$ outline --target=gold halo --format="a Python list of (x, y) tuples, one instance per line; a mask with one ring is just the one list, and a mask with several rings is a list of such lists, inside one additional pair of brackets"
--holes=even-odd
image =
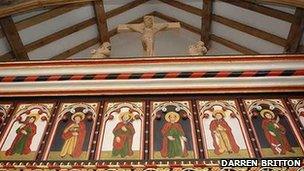
[(121, 112), (119, 115), (119, 119), (120, 117), (121, 121), (124, 115), (128, 115), (129, 117), (128, 121), (129, 120), (133, 119), (134, 116), (133, 113), (129, 112)]
[(41, 116), (37, 113), (39, 112), (34, 112), (36, 113), (32, 113), (27, 116), (28, 117), (34, 117), (36, 122), (40, 117)]
[(82, 119), (80, 120), (84, 120), (85, 116), (85, 114), (81, 112), (76, 112), (76, 113), (72, 115), (71, 119), (74, 121), (75, 121), (75, 117), (78, 116)]
[(167, 114), (166, 112), (165, 119), (167, 122), (170, 122), (169, 116), (171, 115), (175, 115), (177, 119), (176, 119), (175, 123), (176, 122), (180, 119), (180, 115), (178, 113), (174, 112), (168, 112)]
[(260, 114), (264, 119), (265, 117), (266, 112), (267, 113), (271, 114), (272, 118), (276, 117), (275, 116), (275, 113), (274, 115), (273, 111), (267, 109), (263, 109), (260, 113)]
[(224, 111), (220, 110), (217, 110), (213, 112), (212, 115), (214, 118), (216, 114), (221, 114), (224, 119), (225, 115)]

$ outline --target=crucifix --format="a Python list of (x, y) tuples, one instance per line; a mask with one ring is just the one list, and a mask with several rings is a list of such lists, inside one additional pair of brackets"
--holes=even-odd
[(146, 15), (148, 16), (144, 16), (143, 21), (142, 23), (136, 24), (122, 24), (118, 26), (118, 31), (119, 33), (124, 32), (137, 32), (141, 33), (141, 40), (144, 51), (146, 56), (154, 56), (154, 38), (155, 34), (161, 31), (166, 30), (173, 29), (177, 29), (181, 28), (181, 27), (179, 22), (163, 23), (155, 23), (154, 21), (154, 17), (152, 16)]

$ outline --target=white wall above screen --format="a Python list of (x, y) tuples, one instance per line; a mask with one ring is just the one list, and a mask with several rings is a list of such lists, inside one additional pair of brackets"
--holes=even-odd
[[(216, 0), (214, 4), (214, 13), (225, 17), (248, 25), (274, 34), (283, 38), (287, 38), (289, 30), (290, 24), (286, 22), (248, 10), (244, 9)], [(94, 16), (94, 12), (92, 6), (87, 6), (72, 11), (23, 30), (19, 31), (22, 40), (25, 45), (39, 39), (58, 31), (76, 24), (88, 19)], [(201, 17), (186, 12), (156, 0), (152, 0), (124, 13), (114, 17), (108, 20), (109, 30), (116, 28), (118, 24), (125, 23), (138, 18), (153, 11), (157, 11), (169, 16), (173, 17), (190, 24), (198, 28), (201, 26)], [(91, 39), (98, 36), (96, 25), (85, 29), (63, 38), (31, 52), (29, 54), (30, 59), (39, 60), (48, 59)], [(219, 36), (260, 53), (282, 53), (284, 48), (267, 41), (249, 35), (215, 22), (212, 22), (212, 29), (213, 33)], [(158, 34), (156, 40), (156, 55), (186, 55), (188, 45), (200, 39), (200, 36), (185, 30), (177, 31), (168, 31)], [(142, 56), (142, 48), (139, 39), (139, 35), (135, 33), (124, 33), (112, 37), (112, 57), (125, 56)], [(241, 53), (219, 44), (212, 41), (212, 47), (208, 54), (209, 55), (239, 54)], [(105, 10), (108, 11), (129, 3), (134, 0), (104, 0)], [(40, 10), (13, 16), (14, 21), (18, 21), (36, 15), (47, 10)], [(71, 56), (70, 58), (86, 58), (91, 55), (90, 50), (98, 45), (92, 47)], [(177, 0), (179, 1), (198, 8), (202, 8), (202, 0)], [(0, 39), (0, 55), (10, 51), (5, 39)], [(294, 8), (283, 6), (264, 5), (266, 6), (290, 13), (294, 13)], [(302, 44), (304, 44), (304, 38), (302, 38)]]

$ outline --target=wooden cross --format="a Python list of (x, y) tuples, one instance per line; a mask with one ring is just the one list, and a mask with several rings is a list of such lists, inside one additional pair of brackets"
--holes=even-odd
[(142, 37), (141, 38), (143, 48), (146, 56), (154, 56), (154, 35), (160, 31), (171, 29), (177, 29), (181, 28), (181, 27), (179, 22), (165, 23), (155, 23), (154, 21), (154, 17), (152, 16), (144, 16), (143, 22), (138, 24), (123, 24), (118, 26), (118, 33), (125, 32), (137, 32), (141, 33)]

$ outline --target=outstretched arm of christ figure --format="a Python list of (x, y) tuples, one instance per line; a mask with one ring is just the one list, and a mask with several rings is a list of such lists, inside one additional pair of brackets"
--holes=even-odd
[(169, 23), (161, 23), (155, 24), (154, 29), (154, 33), (156, 33), (164, 30), (173, 29), (177, 29), (181, 28), (181, 26), (179, 22), (173, 22)]
[(144, 28), (143, 24), (120, 24), (117, 29), (118, 33), (125, 32), (136, 32), (143, 33), (143, 28)]

